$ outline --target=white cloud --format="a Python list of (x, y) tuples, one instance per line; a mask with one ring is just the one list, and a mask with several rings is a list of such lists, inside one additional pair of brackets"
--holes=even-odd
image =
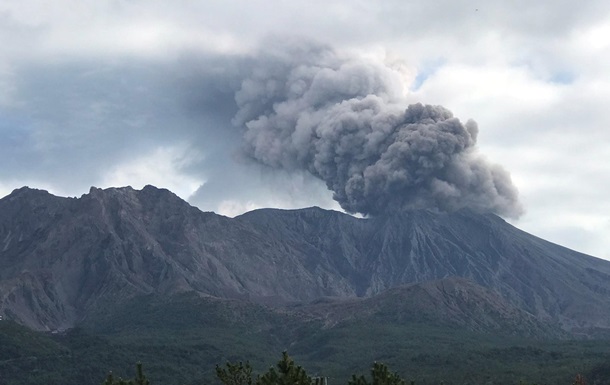
[(188, 151), (188, 147), (184, 146), (160, 147), (150, 153), (138, 156), (127, 162), (116, 165), (103, 176), (97, 187), (131, 186), (136, 189), (140, 189), (146, 185), (150, 184), (160, 188), (167, 188), (183, 199), (188, 200), (191, 196), (204, 182), (183, 172), (184, 168), (195, 162), (200, 161), (197, 156)]
[(234, 217), (243, 213), (257, 209), (265, 207), (257, 204), (251, 201), (224, 200), (219, 203), (218, 208), (215, 212), (219, 214), (224, 215), (230, 217)]

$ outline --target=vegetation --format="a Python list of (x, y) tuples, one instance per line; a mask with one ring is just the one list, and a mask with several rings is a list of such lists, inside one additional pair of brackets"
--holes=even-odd
[[(252, 373), (252, 367), (248, 364), (227, 362), (224, 367), (216, 365), (216, 372), (218, 380), (224, 385), (321, 385), (326, 383), (326, 379), (318, 377), (312, 379), (301, 366), (297, 366), (294, 361), (287, 353), (283, 352), (282, 357), (277, 363), (275, 368), (271, 366), (265, 374), (259, 375), (253, 382)], [(406, 385), (406, 381), (397, 373), (392, 372), (384, 363), (374, 362), (370, 372), (370, 380), (362, 375), (358, 376), (353, 375), (347, 385)], [(133, 380), (125, 381), (121, 380), (117, 381), (113, 380), (112, 374), (109, 374), (106, 380), (102, 385), (150, 385), (142, 371), (142, 365), (138, 363), (136, 369), (136, 376)], [(578, 373), (571, 384), (576, 385), (586, 385), (586, 379)], [(600, 382), (596, 381), (592, 384), (600, 384), (607, 383), (607, 381)], [(415, 385), (415, 381), (411, 381), (410, 385)], [(521, 381), (520, 385), (527, 384)]]
[(381, 363), (375, 362), (371, 370), (371, 381), (369, 381), (362, 375), (358, 377), (354, 374), (349, 382), (348, 385), (404, 385), (406, 384), (405, 380), (400, 377), (397, 373), (390, 372), (387, 366)]
[(143, 373), (142, 363), (138, 363), (136, 366), (136, 377), (132, 380), (125, 381), (121, 379), (115, 380), (112, 374), (112, 372), (107, 375), (106, 381), (104, 381), (103, 385), (149, 385), (150, 383), (149, 381)]
[[(89, 319), (78, 328), (57, 334), (33, 332), (10, 321), (0, 321), (0, 385), (39, 385), (56, 384), (69, 385), (100, 384), (105, 377), (108, 384), (120, 384), (121, 378), (136, 380), (143, 377), (134, 376), (133, 365), (137, 360), (143, 364), (146, 379), (153, 385), (197, 385), (219, 383), (234, 385), (266, 385), (288, 378), (300, 378), (303, 384), (327, 376), (330, 385), (402, 385), (401, 379), (421, 385), (432, 384), (512, 384), (527, 383), (550, 384), (571, 384), (576, 373), (582, 373), (590, 385), (610, 383), (610, 343), (606, 340), (564, 340), (540, 341), (471, 332), (458, 328), (413, 321), (403, 324), (356, 320), (329, 326), (301, 316), (270, 311), (258, 306), (236, 302), (228, 307), (214, 301), (186, 294), (172, 299), (142, 298), (113, 311)], [(283, 366), (270, 366), (270, 353), (287, 350), (303, 367), (296, 365), (288, 355), (282, 357)], [(383, 363), (388, 366), (373, 365), (373, 370), (367, 377), (358, 374), (372, 362)], [(233, 363), (218, 367), (221, 362)], [(113, 378), (107, 378), (109, 368)]]
[(216, 374), (218, 378), (223, 384), (228, 385), (252, 385), (252, 368), (247, 361), (245, 365), (241, 362), (234, 364), (227, 362), (226, 364), (226, 368), (216, 365)]

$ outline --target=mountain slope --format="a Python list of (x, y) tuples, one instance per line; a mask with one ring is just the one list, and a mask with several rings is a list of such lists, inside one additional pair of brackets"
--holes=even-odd
[(560, 321), (566, 328), (597, 326), (607, 328), (610, 324), (610, 262), (582, 254), (540, 239), (517, 229), (495, 215), (484, 215), (465, 210), (453, 213), (436, 213), (425, 210), (399, 213), (393, 216), (368, 219), (356, 219), (340, 213), (313, 208), (291, 211), (265, 209), (243, 214), (239, 219), (264, 228), (266, 232), (276, 234), (286, 242), (298, 242), (302, 247), (316, 250), (318, 260), (329, 262), (340, 270), (343, 276), (350, 277), (356, 294), (365, 296), (374, 294), (388, 288), (407, 283), (428, 281), (454, 276), (467, 278), (485, 287), (493, 289), (513, 303), (543, 319)]
[(308, 273), (298, 260), (300, 250), (290, 250), (291, 245), (281, 245), (252, 226), (219, 215), (199, 211), (168, 191), (148, 186), (139, 192), (129, 188), (101, 190), (95, 188), (79, 199), (57, 198), (45, 192), (26, 188), (17, 190), (0, 201), (0, 312), (35, 328), (52, 329), (69, 327), (92, 310), (142, 294), (154, 293), (163, 294), (193, 290), (213, 296), (235, 298), (251, 298), (263, 301), (283, 301), (308, 300), (324, 295), (351, 294), (349, 285), (339, 279), (324, 288), (317, 284), (317, 278)]
[(498, 293), (509, 303), (544, 320), (560, 323), (567, 329), (610, 326), (610, 263), (557, 246), (518, 230), (496, 216), (463, 211), (450, 214), (416, 211), (369, 219), (358, 219), (345, 214), (314, 208), (299, 210), (257, 210), (233, 219), (200, 211), (168, 191), (149, 186), (139, 191), (130, 188), (94, 189), (80, 198), (59, 198), (42, 191), (23, 188), (0, 200), (0, 313), (37, 329), (69, 328), (90, 313), (144, 294), (166, 295), (191, 290), (212, 297), (248, 299), (255, 302), (280, 304), (311, 301), (321, 297), (369, 297), (396, 286), (451, 277), (463, 277)]
[(421, 324), (444, 326), (478, 332), (511, 335), (533, 338), (556, 338), (565, 336), (556, 325), (544, 323), (531, 314), (511, 304), (495, 292), (462, 278), (451, 277), (444, 279), (411, 284), (392, 288), (372, 297), (344, 300), (329, 299), (317, 301), (311, 304), (298, 306), (304, 314), (309, 314), (323, 320), (327, 327), (332, 327), (342, 322), (355, 320), (374, 323), (393, 325)]

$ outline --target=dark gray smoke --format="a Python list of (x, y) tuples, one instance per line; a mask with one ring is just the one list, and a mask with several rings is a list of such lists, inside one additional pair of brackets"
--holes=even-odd
[(373, 215), (413, 208), (433, 208), (450, 211), (466, 207), (516, 218), (521, 212), (517, 191), (503, 167), (489, 164), (474, 152), (478, 129), (476, 123), (470, 120), (463, 124), (444, 107), (418, 104), (406, 106), (402, 99), (399, 73), (388, 66), (359, 58), (341, 56), (328, 47), (302, 46), (295, 48), (266, 52), (252, 65), (251, 73), (242, 83), (235, 97), (239, 110), (233, 122), (244, 128), (244, 150), (247, 156), (269, 167), (290, 170), (305, 170), (324, 181), (333, 194), (334, 199), (348, 212)]

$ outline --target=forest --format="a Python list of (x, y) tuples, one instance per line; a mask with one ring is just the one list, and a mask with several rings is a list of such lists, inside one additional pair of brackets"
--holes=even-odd
[[(254, 377), (252, 367), (249, 362), (228, 362), (223, 366), (217, 364), (215, 369), (218, 382), (224, 385), (329, 385), (329, 377), (319, 376), (313, 377), (309, 376), (303, 367), (296, 364), (294, 360), (284, 351), (281, 358), (274, 367), (270, 367), (267, 371)], [(407, 381), (397, 373), (390, 370), (387, 365), (379, 362), (373, 362), (369, 376), (353, 374), (346, 385), (406, 385)], [(115, 379), (112, 373), (109, 373), (102, 385), (152, 385), (144, 373), (142, 363), (137, 363), (135, 377), (127, 380), (121, 378)], [(593, 374), (594, 378), (593, 384), (606, 384), (610, 377), (608, 377), (610, 366), (597, 368)], [(586, 385), (587, 381), (583, 375), (576, 373), (571, 385)], [(411, 380), (409, 385), (416, 385), (415, 381)], [(440, 381), (439, 385), (444, 385), (444, 381)], [(521, 381), (519, 385), (528, 385)], [(606, 374), (602, 373), (605, 368)]]

